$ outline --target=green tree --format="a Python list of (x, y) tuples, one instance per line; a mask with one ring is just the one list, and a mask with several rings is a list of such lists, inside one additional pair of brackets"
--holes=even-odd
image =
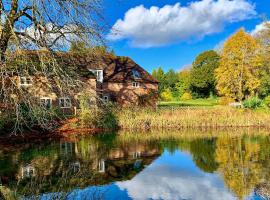
[(173, 91), (175, 91), (175, 86), (178, 81), (178, 76), (176, 72), (172, 69), (168, 69), (170, 70), (165, 74), (165, 81), (164, 79), (166, 87), (166, 88), (170, 88)]
[(158, 67), (158, 69), (154, 69), (152, 73), (152, 75), (155, 79), (159, 81), (159, 93), (160, 95), (162, 91), (163, 91), (165, 87), (164, 79), (165, 81), (165, 73), (162, 68), (163, 67)]
[(175, 86), (178, 93), (178, 97), (182, 97), (184, 93), (189, 92), (190, 88), (190, 70), (186, 70), (188, 69), (181, 71), (178, 73), (178, 81)]
[(219, 66), (219, 63), (220, 57), (215, 51), (211, 50), (210, 51), (206, 51), (198, 55), (192, 65), (192, 67), (190, 77), (190, 84), (191, 90), (196, 96), (201, 97), (209, 97), (210, 93), (215, 93), (215, 80), (214, 73), (215, 69)]
[(259, 69), (262, 64), (258, 50), (259, 46), (255, 39), (244, 31), (244, 29), (240, 29), (237, 33), (232, 36), (225, 42), (223, 51), (219, 67), (215, 70), (215, 76), (217, 81), (217, 85), (216, 87), (220, 95), (230, 97), (241, 102), (241, 101), (249, 96), (254, 96), (257, 92), (260, 85), (259, 74)]

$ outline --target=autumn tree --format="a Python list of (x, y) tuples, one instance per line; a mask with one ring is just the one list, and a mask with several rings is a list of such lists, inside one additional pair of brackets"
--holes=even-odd
[(97, 41), (101, 36), (100, 32), (101, 28), (100, 24), (101, 20), (96, 20), (99, 15), (99, 1), (93, 0), (41, 0), (14, 0), (8, 1), (0, 0), (0, 57), (2, 62), (4, 61), (6, 52), (11, 42), (15, 43), (20, 48), (29, 48), (40, 49), (38, 48), (55, 49), (64, 48), (66, 44), (74, 39), (80, 39), (86, 41), (94, 40), (92, 41)]
[(53, 84), (54, 90), (65, 96), (71, 96), (75, 89), (82, 91), (84, 84), (79, 78), (79, 73), (76, 72), (76, 65), (72, 62), (68, 68), (64, 63), (59, 50), (66, 51), (72, 41), (83, 41), (84, 43), (97, 44), (102, 43), (102, 34), (104, 21), (100, 13), (101, 4), (99, 0), (9, 0), (11, 1), (0, 0), (0, 93), (1, 117), (5, 114), (6, 119), (11, 120), (14, 125), (14, 130), (20, 130), (24, 127), (30, 128), (34, 126), (51, 130), (54, 125), (51, 120), (59, 117), (59, 113), (40, 107), (40, 100), (31, 95), (14, 80), (16, 76), (28, 77), (28, 81), (32, 75), (37, 75), (56, 84)]
[(208, 97), (210, 94), (215, 92), (215, 80), (214, 73), (215, 69), (219, 66), (219, 61), (220, 57), (219, 56), (215, 51), (211, 50), (210, 51), (206, 51), (198, 55), (192, 65), (192, 67), (190, 77), (190, 86), (193, 93), (200, 97)]
[(264, 22), (263, 24), (264, 28), (256, 33), (254, 35), (255, 39), (260, 43), (260, 51), (262, 59), (262, 68), (260, 71), (260, 78), (261, 84), (259, 88), (259, 94), (261, 97), (265, 97), (269, 95), (270, 95), (270, 22)]
[(215, 74), (217, 85), (216, 87), (220, 95), (223, 95), (234, 99), (241, 102), (241, 101), (249, 96), (256, 95), (257, 92), (260, 85), (259, 74), (259, 70), (261, 66), (261, 60), (258, 51), (259, 45), (254, 38), (245, 32), (244, 29), (240, 29), (239, 31), (232, 36), (225, 42), (223, 51), (222, 53), (219, 67), (216, 69)]

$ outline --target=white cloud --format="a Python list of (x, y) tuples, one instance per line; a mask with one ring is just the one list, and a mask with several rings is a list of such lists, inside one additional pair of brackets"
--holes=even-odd
[(262, 31), (267, 30), (269, 27), (270, 21), (265, 21), (267, 22), (263, 22), (257, 25), (256, 25), (255, 29), (250, 32), (251, 35), (254, 36), (255, 36)]
[(141, 200), (146, 199), (164, 199), (168, 200), (181, 199), (198, 199), (217, 200), (215, 199), (224, 200), (236, 200), (237, 198), (225, 187), (223, 182), (221, 178), (218, 174), (213, 174), (203, 173), (197, 169), (190, 167), (183, 167), (184, 163), (178, 162), (179, 163), (162, 164), (154, 163), (149, 166), (143, 171), (136, 176), (131, 180), (116, 183), (120, 189), (127, 192), (129, 196), (133, 199)]
[(188, 6), (183, 6), (179, 3), (172, 5), (167, 5), (161, 8), (154, 6), (148, 9), (142, 5), (132, 8), (125, 13), (124, 19), (118, 19), (112, 28), (107, 38), (114, 41), (117, 40), (127, 39), (133, 47), (149, 47), (162, 46), (187, 40), (194, 39), (200, 39), (207, 35), (208, 35), (222, 31), (226, 24), (245, 20), (253, 17), (256, 15), (255, 6), (246, 0), (202, 0), (190, 3)]

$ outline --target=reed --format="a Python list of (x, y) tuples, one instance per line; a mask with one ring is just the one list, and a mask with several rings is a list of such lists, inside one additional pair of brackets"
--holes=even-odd
[(245, 109), (239, 109), (227, 107), (219, 106), (214, 107), (199, 107), (193, 108), (189, 107), (185, 108), (169, 108), (153, 110), (154, 109), (135, 108), (131, 108), (121, 109), (117, 114), (119, 122), (119, 126), (124, 129), (133, 129), (168, 128), (176, 129), (185, 128), (207, 128), (230, 127), (263, 127), (270, 128), (270, 112), (267, 110), (262, 111)]

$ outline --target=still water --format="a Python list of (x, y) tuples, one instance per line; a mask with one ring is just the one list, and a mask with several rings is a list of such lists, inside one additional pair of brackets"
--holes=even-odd
[(125, 133), (103, 134), (96, 136), (78, 137), (35, 145), (28, 145), (24, 147), (0, 150), (0, 188), (1, 198), (12, 199), (40, 199), (44, 200), (51, 199), (95, 199), (122, 200), (130, 199), (143, 200), (147, 199), (182, 200), (193, 199), (198, 200), (263, 199), (270, 199), (270, 137), (266, 134), (260, 134), (252, 135), (238, 132), (229, 134), (225, 132), (210, 135), (206, 134), (186, 133), (179, 132), (171, 134), (157, 132), (147, 133)]

